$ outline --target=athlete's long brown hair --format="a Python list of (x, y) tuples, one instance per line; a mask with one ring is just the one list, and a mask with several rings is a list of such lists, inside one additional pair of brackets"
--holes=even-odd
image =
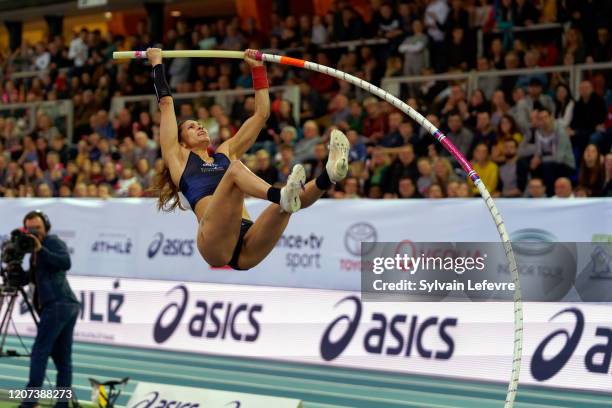
[[(159, 211), (173, 212), (177, 207), (182, 210), (188, 210), (182, 205), (179, 194), (179, 187), (175, 185), (172, 179), (169, 167), (164, 159), (163, 164), (163, 168), (161, 172), (156, 174), (149, 190), (152, 194), (158, 197), (157, 207)], [(184, 122), (179, 122), (177, 126), (178, 128), (178, 137), (180, 142), (181, 136), (181, 130)]]

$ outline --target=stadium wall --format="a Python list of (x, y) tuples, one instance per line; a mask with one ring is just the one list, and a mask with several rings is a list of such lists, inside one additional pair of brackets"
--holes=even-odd
[[(345, 290), (360, 290), (360, 242), (500, 242), (495, 227), (482, 201), (473, 199), (412, 200), (322, 200), (312, 207), (293, 216), (289, 225), (273, 251), (261, 264), (249, 271), (238, 271), (211, 267), (203, 261), (196, 247), (197, 222), (192, 212), (158, 213), (153, 199), (121, 199), (109, 200), (52, 198), (0, 200), (0, 241), (7, 238), (11, 230), (18, 227), (24, 214), (30, 210), (40, 208), (48, 213), (54, 224), (53, 231), (66, 241), (71, 251), (72, 265), (71, 275), (99, 276), (146, 279)], [(565, 199), (501, 199), (496, 201), (512, 238), (519, 237), (526, 228), (558, 242), (612, 241), (612, 199)], [(247, 201), (248, 209), (253, 219), (270, 204), (263, 200)]]
[[(158, 214), (152, 200), (29, 199), (0, 201), (0, 227), (4, 240), (11, 229), (18, 226), (25, 212), (39, 207), (50, 215), (54, 231), (67, 241), (73, 258), (70, 283), (82, 305), (75, 337), (78, 341), (156, 349), (418, 374), (505, 383), (512, 367), (513, 303), (375, 303), (363, 301), (358, 290), (359, 270), (347, 268), (360, 261), (355, 249), (360, 241), (432, 240), (496, 241), (495, 230), (479, 200), (368, 200), (324, 201), (294, 217), (279, 245), (263, 264), (251, 271), (213, 270), (201, 260), (193, 241), (197, 224), (192, 213)], [(525, 337), (521, 384), (612, 393), (612, 329), (610, 304), (560, 303), (526, 303), (525, 308)], [(567, 200), (515, 200), (498, 200), (511, 232), (527, 228), (544, 230), (561, 240), (587, 241), (611, 239), (612, 201), (603, 199)], [(35, 328), (23, 303), (13, 311), (17, 329), (21, 335), (34, 336)], [(285, 264), (291, 252), (318, 258), (320, 263), (292, 269)], [(248, 207), (254, 217), (266, 207), (267, 203), (249, 200)]]

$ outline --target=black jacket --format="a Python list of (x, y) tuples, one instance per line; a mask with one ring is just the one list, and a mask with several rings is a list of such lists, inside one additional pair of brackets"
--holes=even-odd
[(34, 304), (40, 309), (53, 302), (71, 302), (78, 303), (77, 299), (70, 287), (66, 277), (66, 273), (71, 267), (71, 261), (67, 246), (60, 238), (55, 235), (47, 235), (42, 242), (42, 247), (40, 251), (34, 255), (34, 259), (32, 263), (32, 279), (36, 286)]
[(594, 132), (596, 126), (605, 122), (607, 113), (606, 104), (602, 97), (593, 92), (587, 102), (584, 102), (582, 98), (578, 98), (574, 106), (572, 122), (571, 122), (570, 127), (575, 130), (585, 131), (589, 133)]

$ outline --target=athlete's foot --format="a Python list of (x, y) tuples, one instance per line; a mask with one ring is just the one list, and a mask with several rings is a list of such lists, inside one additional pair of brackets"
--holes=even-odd
[(297, 211), (301, 208), (300, 193), (304, 188), (306, 176), (305, 171), (302, 165), (298, 164), (293, 167), (293, 168), (287, 180), (287, 184), (281, 190), (281, 195), (280, 204), (282, 211), (289, 213), (293, 213)]
[(331, 181), (335, 183), (344, 179), (348, 172), (348, 157), (350, 146), (349, 142), (345, 135), (341, 131), (334, 129), (331, 133), (329, 148), (329, 154), (326, 166), (326, 170)]

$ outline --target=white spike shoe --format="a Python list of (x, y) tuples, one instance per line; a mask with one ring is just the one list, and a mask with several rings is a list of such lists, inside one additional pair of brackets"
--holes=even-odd
[(305, 171), (302, 165), (296, 163), (287, 179), (287, 183), (281, 190), (281, 194), (280, 205), (283, 212), (290, 213), (296, 212), (301, 208), (300, 193), (304, 188), (306, 177)]
[(326, 166), (326, 170), (331, 181), (335, 183), (344, 179), (348, 172), (348, 156), (350, 147), (350, 143), (344, 134), (340, 130), (334, 129), (331, 133), (329, 148), (329, 154)]

